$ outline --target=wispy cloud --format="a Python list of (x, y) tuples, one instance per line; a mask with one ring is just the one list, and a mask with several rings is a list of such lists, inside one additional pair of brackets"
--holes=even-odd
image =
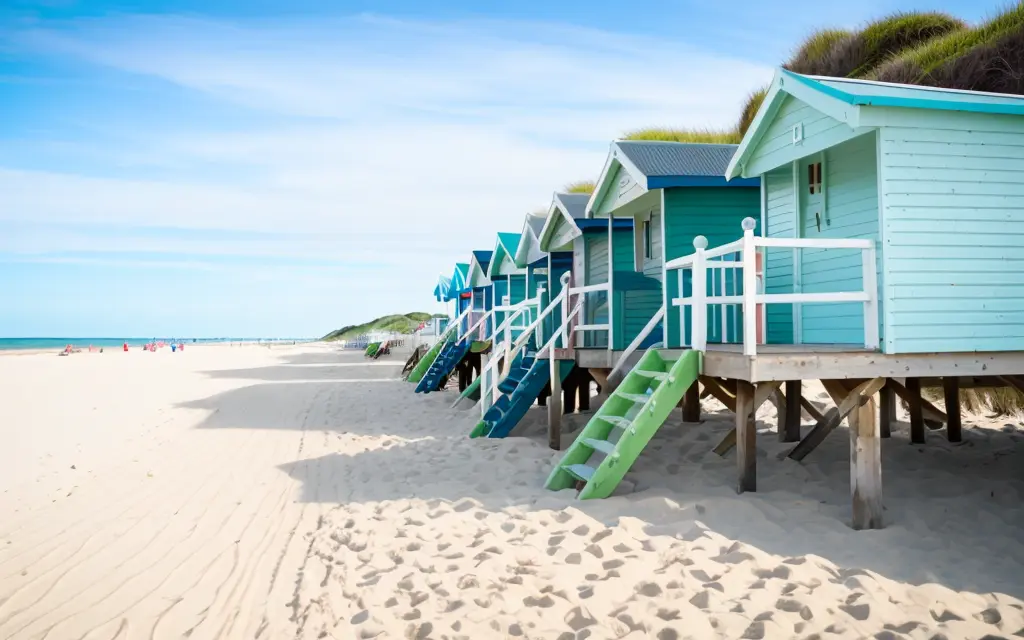
[[(0, 33), (12, 55), (121, 76), (119, 84), (138, 88), (107, 97), (120, 102), (116, 117), (90, 108), (87, 131), (72, 142), (53, 135), (13, 136), (28, 163), (0, 150), (0, 230), (10, 230), (0, 249), (14, 259), (38, 259), (74, 250), (105, 254), (91, 259), (132, 261), (118, 247), (193, 256), (179, 264), (204, 264), (219, 256), (264, 256), (269, 270), (285, 259), (303, 255), (332, 260), (335, 267), (382, 261), (375, 287), (386, 290), (394, 279), (412, 280), (426, 301), (435, 276), (473, 248), (490, 247), (498, 230), (519, 230), (524, 213), (549, 200), (551, 191), (567, 182), (597, 174), (610, 140), (629, 129), (650, 124), (713, 126), (731, 124), (747, 91), (770, 78), (770, 68), (668, 41), (548, 24), (480, 21), (447, 23), (397, 21), (369, 15), (350, 18), (226, 22), (171, 16), (124, 16), (22, 26)], [(153, 96), (170, 101), (199, 100), (217, 106), (216, 115), (154, 128), (150, 115)], [(178, 228), (198, 231), (173, 240), (133, 234), (138, 228)], [(224, 238), (223, 231), (263, 233), (259, 240)], [(416, 304), (396, 300), (389, 309)], [(81, 117), (68, 102), (66, 114)], [(224, 117), (234, 109), (237, 123)]]

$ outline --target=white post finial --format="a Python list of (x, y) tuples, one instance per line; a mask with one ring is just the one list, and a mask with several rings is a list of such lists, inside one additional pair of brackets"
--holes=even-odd
[(741, 224), (742, 228), (746, 234), (752, 234), (752, 233), (756, 227), (757, 221), (752, 217), (745, 217)]
[(708, 245), (708, 241), (706, 237), (702, 235), (699, 235), (694, 238), (693, 243), (694, 248), (698, 250), (705, 250)]

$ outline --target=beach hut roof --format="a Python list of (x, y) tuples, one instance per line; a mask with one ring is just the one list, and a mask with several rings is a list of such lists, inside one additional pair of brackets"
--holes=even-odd
[(490, 283), (488, 279), (488, 273), (493, 254), (493, 252), (488, 250), (474, 250), (472, 254), (467, 281), (467, 287), (475, 287), (488, 286)]
[(467, 288), (469, 265), (465, 263), (456, 263), (452, 276), (449, 280), (449, 286), (444, 301), (450, 301), (458, 298), (459, 294)]
[(451, 278), (443, 276), (439, 276), (438, 281), (434, 289), (434, 297), (439, 302), (443, 302), (450, 299), (449, 295), (451, 290)]
[(504, 232), (497, 233), (497, 242), (487, 272), (488, 277), (493, 277), (497, 275), (506, 256), (514, 263), (514, 259), (518, 250), (520, 242), (520, 234)]
[(605, 164), (600, 174), (594, 191), (589, 197), (586, 207), (587, 216), (593, 216), (596, 208), (611, 193), (617, 193), (624, 178), (633, 184), (634, 193), (629, 201), (651, 190), (675, 187), (715, 187), (756, 186), (756, 183), (746, 181), (729, 183), (724, 176), (730, 161), (739, 146), (732, 144), (688, 143), (653, 141), (622, 141), (612, 142)]
[(514, 259), (517, 266), (523, 268), (545, 258), (546, 254), (540, 248), (539, 239), (547, 216), (540, 214), (527, 214), (520, 237), (519, 244)]
[(884, 109), (921, 109), (993, 114), (1024, 115), (1024, 96), (919, 86), (856, 79), (809, 76), (778, 69), (762, 105), (740, 144), (726, 171), (726, 178), (749, 175), (746, 165), (786, 98), (791, 96), (806, 103), (814, 109), (854, 129), (884, 126)]
[[(557, 245), (560, 247), (581, 235), (587, 230), (608, 230), (608, 219), (594, 220), (588, 220), (585, 216), (588, 194), (577, 194), (555, 193), (543, 228), (539, 240), (541, 250), (547, 252), (559, 249), (552, 245), (556, 230), (561, 223), (569, 225), (569, 229), (564, 233), (557, 234), (561, 240)], [(633, 224), (631, 219), (615, 219), (615, 228), (631, 229)]]

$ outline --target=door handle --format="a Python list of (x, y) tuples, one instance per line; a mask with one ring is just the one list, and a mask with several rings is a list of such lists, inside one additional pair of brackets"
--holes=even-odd
[(821, 217), (820, 212), (815, 212), (817, 230), (820, 234), (821, 228)]

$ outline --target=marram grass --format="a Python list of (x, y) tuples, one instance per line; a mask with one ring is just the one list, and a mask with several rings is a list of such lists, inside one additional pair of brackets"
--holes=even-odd
[(564, 188), (564, 193), (585, 194), (592, 194), (596, 187), (594, 182), (590, 180), (582, 180), (569, 183)]
[(706, 143), (735, 144), (739, 142), (742, 137), (735, 130), (695, 129), (660, 127), (651, 127), (636, 130), (626, 133), (622, 139), (633, 141), (653, 141), (691, 143)]

